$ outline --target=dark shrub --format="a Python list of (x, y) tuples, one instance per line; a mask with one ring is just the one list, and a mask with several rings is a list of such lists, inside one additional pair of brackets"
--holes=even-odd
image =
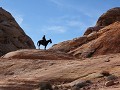
[(109, 81), (112, 81), (117, 80), (118, 77), (114, 75), (111, 75), (107, 77), (108, 82)]
[(107, 71), (103, 71), (100, 73), (104, 76), (107, 76), (112, 75)]
[(80, 82), (73, 86), (72, 89), (73, 90), (79, 90), (79, 89), (89, 85), (93, 83), (89, 80), (85, 80), (87, 81)]
[(52, 87), (52, 85), (48, 82), (40, 82), (39, 86), (40, 90), (53, 90)]

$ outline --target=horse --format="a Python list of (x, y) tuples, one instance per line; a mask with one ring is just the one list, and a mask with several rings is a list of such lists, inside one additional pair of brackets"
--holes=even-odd
[(52, 43), (52, 40), (51, 39), (47, 40), (46, 41), (44, 40), (39, 40), (37, 43), (38, 48), (40, 49), (40, 45), (41, 45), (45, 46), (44, 50), (46, 50), (46, 48), (49, 42)]

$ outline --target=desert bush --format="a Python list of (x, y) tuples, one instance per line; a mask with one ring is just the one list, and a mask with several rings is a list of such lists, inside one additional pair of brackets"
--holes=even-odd
[(107, 78), (108, 81), (112, 81), (117, 80), (118, 77), (114, 75), (109, 75)]
[(107, 76), (112, 75), (108, 72), (110, 71), (103, 71), (100, 73), (104, 76)]
[(79, 90), (79, 89), (89, 85), (93, 83), (89, 80), (85, 80), (87, 81), (80, 82), (73, 86), (72, 89), (73, 90)]
[(52, 87), (52, 85), (48, 82), (40, 82), (39, 86), (39, 90), (53, 90)]

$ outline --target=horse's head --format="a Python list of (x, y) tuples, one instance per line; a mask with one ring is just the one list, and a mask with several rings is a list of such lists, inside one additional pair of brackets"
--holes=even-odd
[(52, 40), (50, 38), (49, 42), (52, 43)]

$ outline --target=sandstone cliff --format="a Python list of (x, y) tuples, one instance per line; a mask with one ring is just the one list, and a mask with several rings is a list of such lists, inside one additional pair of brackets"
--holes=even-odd
[(114, 8), (107, 11), (107, 12), (102, 15), (101, 15), (96, 24), (94, 27), (89, 27), (86, 31), (82, 37), (79, 37), (72, 40), (66, 41), (60, 43), (55, 45), (51, 48), (49, 49), (56, 50), (57, 50), (68, 53), (79, 58), (83, 58), (90, 57), (98, 55), (103, 55), (113, 53), (120, 53), (120, 7), (116, 7), (118, 8)]
[(0, 9), (0, 56), (5, 54), (11, 51), (14, 51), (20, 49), (29, 49), (27, 48), (31, 49), (35, 48), (34, 44), (30, 37), (26, 35), (22, 28), (21, 28), (10, 13), (5, 10), (1, 8)]

